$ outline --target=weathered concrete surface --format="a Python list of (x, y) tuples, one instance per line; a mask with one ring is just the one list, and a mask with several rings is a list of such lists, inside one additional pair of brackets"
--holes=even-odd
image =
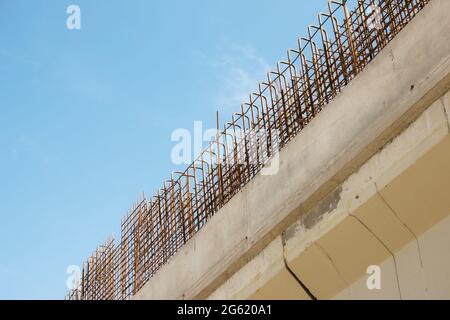
[[(306, 214), (282, 233), (283, 245), (274, 242), (263, 251), (266, 256), (270, 250), (283, 250), (286, 266), (304, 286), (318, 299), (376, 299), (450, 298), (450, 134), (449, 123), (443, 102), (437, 99), (414, 123), (387, 145)], [(252, 296), (244, 291), (238, 285), (230, 286), (231, 283), (240, 284), (248, 278), (240, 269), (208, 298), (239, 298)], [(366, 272), (369, 265), (378, 265), (381, 269), (381, 290), (368, 290)], [(269, 269), (260, 266), (253, 272), (264, 279)], [(267, 298), (277, 298), (277, 291), (271, 291)], [(259, 291), (267, 291), (265, 285), (257, 284)]]
[[(450, 8), (450, 0), (433, 0), (383, 51), (380, 55), (329, 104), (280, 154), (280, 169), (277, 175), (256, 177), (210, 220), (208, 224), (175, 255), (142, 289), (134, 298), (141, 299), (167, 298), (172, 299), (206, 298), (210, 295), (250, 261), (301, 216), (317, 206), (323, 198), (334, 194), (342, 197), (345, 192), (331, 193), (376, 152), (406, 128), (428, 107), (448, 90), (450, 81), (450, 20), (446, 18)], [(392, 248), (376, 245), (377, 236), (365, 236), (364, 243), (374, 249), (380, 259), (405, 240), (392, 239), (389, 244)], [(361, 266), (348, 269), (335, 282), (336, 288), (348, 287), (369, 259), (361, 259)], [(357, 214), (342, 226), (342, 230), (364, 234)], [(379, 189), (387, 188), (384, 195), (389, 198), (390, 190), (395, 190), (395, 186), (388, 186), (380, 177)], [(330, 209), (343, 202), (337, 198), (328, 203)], [(377, 197), (369, 206), (383, 206)], [(322, 259), (317, 250), (309, 255)], [(314, 225), (316, 218), (310, 216), (310, 224)], [(335, 290), (324, 295), (332, 296)]]
[(278, 293), (274, 299), (309, 299), (308, 294), (299, 286), (297, 281), (285, 266), (282, 241), (281, 236), (278, 236), (252, 260), (239, 271), (240, 277), (231, 277), (227, 282), (228, 289), (231, 294), (226, 297), (230, 299), (265, 299), (273, 297), (274, 292)]

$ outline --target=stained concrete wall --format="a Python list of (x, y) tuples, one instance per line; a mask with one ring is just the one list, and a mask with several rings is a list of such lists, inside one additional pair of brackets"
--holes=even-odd
[[(205, 298), (214, 294), (238, 273), (253, 263), (257, 265), (254, 259), (260, 257), (281, 234), (289, 234), (293, 231), (282, 232), (301, 217), (309, 217), (307, 224), (314, 224), (314, 215), (310, 213), (326, 203), (323, 199), (338, 194), (345, 195), (343, 183), (382, 147), (409, 126), (419, 115), (448, 90), (450, 81), (450, 20), (446, 18), (450, 8), (450, 2), (445, 0), (433, 0), (369, 65), (359, 76), (355, 79), (294, 139), (280, 153), (280, 169), (276, 175), (256, 177), (208, 222), (134, 297), (140, 299), (164, 298), (175, 299)], [(363, 236), (362, 223), (353, 216), (338, 229), (339, 218), (330, 229), (345, 230)], [(274, 275), (287, 281), (300, 280), (290, 266), (277, 261)], [(336, 282), (336, 287), (345, 290), (340, 283), (349, 286), (357, 277), (362, 267), (353, 267), (345, 271)], [(364, 242), (375, 252), (378, 260), (389, 254), (390, 249), (376, 243), (377, 238), (372, 234)], [(380, 180), (378, 185), (388, 198), (396, 189), (395, 185), (389, 186)], [(293, 295), (309, 297), (302, 287), (303, 292), (293, 290)], [(401, 216), (403, 211), (409, 209), (401, 207), (392, 210)], [(331, 209), (343, 201), (331, 201), (328, 205)], [(336, 292), (332, 290), (324, 296), (333, 297)], [(371, 206), (379, 205), (380, 199), (376, 198)], [(414, 219), (410, 228), (420, 227), (420, 221), (414, 226)], [(369, 258), (360, 257), (362, 266)], [(260, 290), (253, 293), (257, 296), (265, 293)], [(323, 245), (328, 243), (325, 238)]]
[[(282, 298), (277, 290), (270, 290), (266, 284), (275, 279), (268, 274), (273, 264), (285, 265), (285, 270), (292, 273), (299, 289), (307, 289), (316, 299), (414, 299), (421, 298), (450, 299), (450, 121), (448, 114), (450, 92), (434, 103), (408, 128), (369, 160), (310, 211), (287, 229), (246, 266), (237, 272), (211, 295), (209, 299), (228, 298), (264, 298), (273, 299)], [(377, 265), (381, 270), (381, 290), (369, 290), (366, 283), (368, 278), (367, 267)], [(270, 264), (253, 265), (266, 257), (273, 257)], [(251, 270), (252, 278), (248, 277), (242, 270)], [(265, 281), (259, 282), (253, 281), (254, 277)], [(276, 255), (272, 252), (283, 252)]]

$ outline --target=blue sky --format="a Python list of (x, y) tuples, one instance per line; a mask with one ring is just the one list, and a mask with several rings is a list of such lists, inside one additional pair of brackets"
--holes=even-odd
[[(49, 0), (0, 0), (0, 299), (62, 299), (66, 293), (67, 266), (79, 263), (112, 233), (118, 238), (121, 218), (143, 190), (150, 196), (175, 169), (169, 154), (174, 144), (170, 138), (172, 131), (178, 128), (193, 129), (193, 120), (202, 120), (206, 128), (215, 126), (215, 111), (220, 110), (223, 121), (232, 111), (237, 111), (245, 97), (265, 76), (265, 72), (286, 56), (286, 49), (295, 45), (297, 36), (305, 34), (307, 25), (314, 22), (318, 12), (326, 8), (327, 1), (271, 0), (194, 0), (190, 1), (98, 0), (59, 1)], [(66, 25), (66, 9), (71, 3), (81, 7), (81, 30), (67, 30)]]

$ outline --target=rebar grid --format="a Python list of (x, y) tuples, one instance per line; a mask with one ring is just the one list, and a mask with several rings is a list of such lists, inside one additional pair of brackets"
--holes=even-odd
[[(129, 299), (223, 206), (238, 192), (294, 137), (379, 53), (430, 0), (329, 0), (327, 11), (318, 15), (318, 25), (309, 25), (307, 37), (298, 38), (297, 48), (287, 50), (287, 60), (278, 62), (275, 71), (269, 72), (265, 81), (260, 83), (257, 91), (250, 94), (247, 102), (242, 104), (239, 112), (233, 114), (231, 121), (226, 123), (221, 131), (184, 172), (174, 172), (159, 191), (148, 201), (143, 194), (122, 222), (121, 241), (115, 246), (112, 238), (96, 250), (83, 265), (80, 284), (65, 297), (70, 300), (108, 299)], [(353, 11), (348, 9), (349, 3), (353, 4)]]

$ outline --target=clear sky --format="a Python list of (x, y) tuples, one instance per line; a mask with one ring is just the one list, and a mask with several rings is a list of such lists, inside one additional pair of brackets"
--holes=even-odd
[[(326, 8), (327, 0), (193, 0), (189, 1), (123, 0), (0, 0), (0, 299), (62, 299), (66, 293), (66, 267), (79, 263), (112, 233), (119, 239), (121, 218), (142, 191), (151, 196), (176, 167), (171, 163), (170, 152), (175, 143), (170, 140), (172, 131), (178, 128), (193, 130), (193, 120), (203, 120), (206, 128), (215, 126), (215, 111), (220, 110), (223, 121), (232, 112), (240, 109), (240, 104), (265, 76), (265, 72), (286, 56), (286, 49), (295, 46), (297, 36), (306, 34), (307, 24), (314, 23), (318, 12)], [(66, 7), (76, 3), (81, 9), (81, 30), (67, 30), (66, 25)]]

